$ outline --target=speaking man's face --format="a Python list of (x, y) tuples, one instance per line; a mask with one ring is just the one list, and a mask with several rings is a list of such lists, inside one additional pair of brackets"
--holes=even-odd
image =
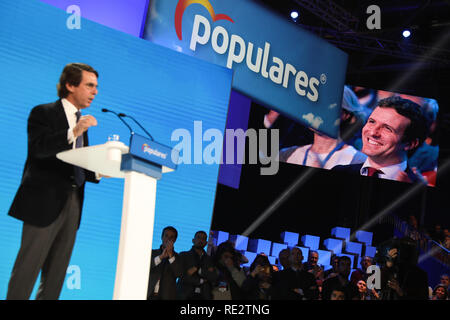
[(82, 70), (82, 80), (78, 86), (74, 86), (70, 84), (67, 84), (67, 89), (69, 90), (69, 94), (67, 98), (70, 102), (74, 104), (75, 108), (82, 109), (89, 107), (98, 92), (97, 87), (98, 85), (97, 80), (97, 76), (93, 73)]
[(376, 107), (370, 116), (366, 124), (362, 130), (362, 139), (363, 145), (362, 152), (366, 154), (372, 162), (380, 166), (387, 166), (399, 163), (403, 161), (405, 156), (406, 144), (402, 142), (402, 138), (406, 129), (410, 123), (409, 119), (397, 113), (397, 111), (393, 108), (386, 108)]

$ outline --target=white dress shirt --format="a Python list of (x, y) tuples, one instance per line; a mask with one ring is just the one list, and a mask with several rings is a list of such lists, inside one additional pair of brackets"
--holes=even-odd
[(67, 135), (67, 139), (69, 144), (73, 143), (73, 148), (75, 148), (75, 139), (76, 139), (73, 133), (73, 129), (76, 125), (77, 121), (76, 116), (76, 112), (78, 112), (78, 109), (70, 102), (66, 99), (64, 97), (61, 101), (64, 109), (69, 126), (68, 132)]
[[(401, 171), (405, 171), (407, 167), (407, 160), (403, 161), (403, 162), (385, 167), (379, 168), (379, 169), (383, 173), (379, 173), (378, 176), (380, 178), (392, 180), (397, 180), (398, 175)], [(360, 174), (366, 176), (367, 176), (368, 172), (368, 167), (373, 167), (370, 163), (369, 157), (364, 163), (362, 167), (361, 166)]]
[[(73, 144), (72, 148), (75, 150), (76, 146), (75, 142), (76, 138), (74, 135), (73, 130), (76, 125), (77, 121), (76, 112), (80, 111), (71, 103), (71, 102), (64, 98), (61, 100), (65, 113), (68, 122), (69, 128), (67, 134), (67, 140), (69, 144)], [(94, 173), (97, 180), (98, 180), (102, 179), (98, 173)]]

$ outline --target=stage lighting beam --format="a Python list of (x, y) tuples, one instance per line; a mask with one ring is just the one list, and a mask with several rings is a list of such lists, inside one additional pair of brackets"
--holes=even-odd
[(276, 199), (256, 220), (241, 234), (247, 237), (260, 225), (269, 217), (270, 217), (275, 210), (281, 206), (281, 204), (285, 202), (296, 190), (310, 179), (314, 174), (316, 169), (311, 167), (306, 169), (306, 172), (302, 173), (297, 180), (296, 180)]

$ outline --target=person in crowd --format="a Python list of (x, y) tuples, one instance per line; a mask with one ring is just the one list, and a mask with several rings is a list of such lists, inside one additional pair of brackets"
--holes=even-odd
[(341, 301), (346, 300), (346, 296), (344, 288), (340, 287), (337, 287), (333, 289), (330, 295), (330, 300), (335, 301)]
[[(284, 274), (284, 270), (290, 269), (291, 265), (290, 258), (290, 250), (289, 248), (285, 248), (280, 251), (278, 257), (278, 265), (281, 266), (281, 271), (280, 269), (276, 272), (273, 273), (273, 284), (276, 285), (280, 283), (282, 275)], [(277, 292), (275, 292), (274, 297), (274, 299), (278, 299), (277, 294)]]
[(359, 268), (352, 272), (350, 279), (351, 282), (356, 285), (358, 281), (362, 280), (367, 281), (368, 276), (367, 272), (367, 268), (373, 264), (373, 260), (371, 257), (365, 256), (363, 257), (362, 257), (360, 262), (361, 268)]
[(232, 243), (227, 241), (219, 245), (213, 258), (217, 274), (217, 278), (212, 289), (213, 300), (238, 300), (243, 298), (241, 287), (246, 278), (245, 272), (240, 267), (240, 261), (241, 257), (240, 253), (236, 251)]
[(373, 287), (372, 290), (368, 289), (366, 282), (363, 280), (359, 280), (356, 285), (358, 291), (357, 295), (352, 299), (357, 300), (379, 300), (380, 296), (379, 295)]
[(344, 93), (342, 105), (342, 109), (340, 130), (341, 134), (339, 139), (332, 138), (312, 128), (314, 135), (313, 143), (308, 145), (288, 147), (281, 150), (280, 153), (279, 161), (307, 166), (327, 169), (331, 169), (337, 165), (361, 164), (366, 160), (366, 156), (345, 141), (351, 141), (355, 137), (355, 133), (359, 132), (365, 120), (358, 101), (352, 90), (346, 86), (344, 89)]
[(417, 243), (411, 239), (404, 238), (393, 242), (386, 255), (386, 260), (381, 268), (381, 289), (380, 296), (382, 300), (428, 300), (428, 277), (427, 273), (417, 266), (418, 256)]
[(409, 100), (398, 97), (390, 97), (379, 101), (377, 107), (374, 109), (362, 130), (362, 152), (367, 155), (366, 161), (361, 164), (354, 164), (334, 167), (335, 170), (361, 174), (365, 176), (373, 176), (386, 179), (407, 182), (415, 182), (419, 181), (427, 183), (420, 173), (414, 168), (410, 168), (407, 163), (408, 154), (412, 153), (425, 140), (427, 133), (427, 122), (422, 111), (420, 106)]
[(318, 263), (319, 258), (318, 253), (318, 252), (314, 250), (310, 250), (308, 256), (308, 260), (304, 263), (304, 267), (306, 271), (314, 270), (313, 271), (312, 273), (315, 275), (320, 272), (321, 272), (321, 268)]
[(331, 268), (325, 271), (324, 274), (324, 279), (325, 279), (336, 276), (338, 272), (338, 264), (339, 258), (337, 255), (333, 254), (331, 257), (330, 261), (331, 265)]
[(177, 230), (173, 226), (168, 226), (163, 229), (161, 237), (162, 243), (159, 249), (153, 250), (152, 249), (150, 272), (147, 300), (176, 300), (176, 279), (182, 275), (182, 267), (177, 254), (174, 249), (174, 245), (176, 241), (178, 234)]
[(440, 284), (444, 286), (448, 291), (449, 288), (449, 276), (446, 274), (442, 274), (440, 277)]
[(305, 270), (313, 274), (316, 280), (317, 285), (319, 289), (320, 292), (322, 285), (322, 284), (324, 277), (324, 272), (323, 267), (318, 264), (319, 256), (317, 251), (311, 250), (310, 249), (308, 256), (308, 260), (304, 265)]
[(63, 68), (57, 87), (58, 101), (34, 107), (29, 114), (27, 127), (28, 139), (28, 153), (20, 185), (9, 210), (8, 215), (23, 221), (21, 244), (10, 278), (7, 295), (8, 300), (24, 300), (29, 299), (38, 276), (41, 271), (40, 285), (36, 295), (37, 300), (58, 300), (63, 285), (81, 219), (85, 186), (85, 182), (99, 183), (100, 175), (57, 159), (56, 155), (60, 152), (88, 146), (88, 129), (97, 125), (97, 120), (91, 115), (81, 115), (82, 110), (89, 108), (98, 92), (98, 72), (88, 65), (81, 63), (70, 63)]
[(287, 248), (282, 250), (279, 253), (279, 262), (283, 269), (283, 270), (287, 269), (291, 266), (290, 257), (290, 250)]
[(181, 300), (208, 300), (212, 299), (212, 284), (217, 280), (217, 275), (212, 258), (205, 252), (204, 248), (207, 243), (207, 233), (203, 231), (197, 231), (192, 240), (193, 245), (190, 251), (181, 252), (178, 257), (180, 261), (182, 270), (182, 274), (177, 283), (177, 288), (178, 298)]
[(381, 290), (380, 295), (382, 300), (399, 300), (403, 296), (403, 292), (400, 287), (398, 280), (399, 274), (399, 268), (397, 259), (398, 255), (398, 249), (394, 247), (388, 250), (384, 264), (381, 269)]
[(309, 257), (309, 270), (306, 269), (304, 263), (302, 263), (304, 259), (302, 249), (295, 247), (291, 251), (291, 262), (292, 270), (295, 271), (297, 280), (297, 293), (301, 294), (303, 299), (311, 300), (315, 300), (319, 299), (320, 293), (323, 277), (323, 268), (318, 265), (318, 257), (317, 252), (310, 252)]
[(349, 277), (351, 269), (351, 259), (346, 256), (340, 256), (338, 264), (338, 275), (334, 277), (328, 279), (323, 282), (322, 297), (325, 300), (330, 300), (332, 291), (337, 288), (343, 288), (345, 294), (346, 300), (352, 300), (357, 294), (357, 289), (355, 285), (349, 281)]
[(245, 280), (242, 285), (242, 291), (244, 299), (253, 300), (271, 300), (273, 295), (272, 277), (273, 273), (273, 269), (266, 255), (259, 254), (255, 258), (250, 267), (248, 276)]
[(281, 300), (316, 300), (319, 296), (319, 292), (314, 275), (311, 273), (306, 271), (302, 262), (304, 258), (301, 249), (294, 247), (290, 250), (289, 261), (289, 267), (286, 268), (279, 272), (274, 283), (274, 299)]
[(302, 296), (302, 299), (315, 300), (319, 298), (321, 282), (323, 278), (323, 268), (318, 265), (318, 257), (317, 252), (310, 252), (309, 257), (309, 270), (306, 269), (304, 264), (302, 263), (304, 259), (302, 249), (295, 247), (291, 249), (290, 261), (291, 261), (291, 269), (295, 272), (296, 278), (296, 284), (295, 291)]
[(432, 300), (448, 300), (448, 291), (446, 287), (440, 284), (439, 284), (433, 289)]

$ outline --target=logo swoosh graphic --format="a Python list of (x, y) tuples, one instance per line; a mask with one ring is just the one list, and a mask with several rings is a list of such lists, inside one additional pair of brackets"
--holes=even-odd
[(180, 0), (177, 5), (175, 13), (175, 27), (178, 38), (182, 41), (182, 19), (184, 12), (189, 5), (195, 4), (199, 4), (206, 8), (210, 14), (214, 22), (220, 20), (226, 20), (235, 23), (228, 15), (224, 14), (215, 14), (214, 10), (212, 6), (208, 0)]

